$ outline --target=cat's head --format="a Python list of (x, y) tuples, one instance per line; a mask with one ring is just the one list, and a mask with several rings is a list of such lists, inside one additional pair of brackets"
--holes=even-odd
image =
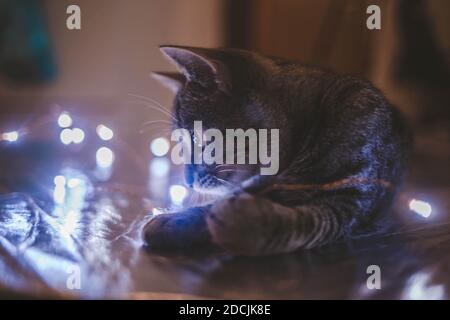
[[(280, 157), (283, 157), (283, 143), (290, 143), (283, 136), (282, 126), (286, 127), (287, 120), (283, 111), (283, 103), (277, 97), (278, 93), (272, 92), (277, 86), (272, 84), (276, 71), (276, 64), (270, 59), (248, 51), (233, 49), (212, 49), (172, 46), (161, 46), (161, 51), (168, 59), (176, 65), (180, 73), (154, 72), (153, 76), (171, 89), (176, 93), (173, 109), (174, 120), (174, 127), (187, 129), (191, 133), (192, 139), (196, 141), (194, 130), (194, 121), (201, 121), (204, 131), (211, 128), (221, 130), (225, 139), (225, 130), (240, 128), (244, 130), (251, 128), (256, 130), (263, 129), (280, 129)], [(259, 160), (257, 164), (210, 164), (186, 165), (186, 182), (199, 191), (214, 193), (223, 192), (251, 177), (260, 173)], [(229, 152), (225, 146), (224, 140), (224, 153)], [(279, 165), (283, 164), (282, 158)]]

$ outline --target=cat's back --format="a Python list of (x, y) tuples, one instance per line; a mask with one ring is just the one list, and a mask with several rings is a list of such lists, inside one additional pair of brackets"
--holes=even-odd
[(285, 99), (277, 99), (278, 103), (284, 103), (293, 127), (292, 133), (293, 139), (297, 144), (296, 149), (302, 150), (300, 157), (304, 160), (304, 150), (309, 150), (312, 166), (328, 166), (331, 162), (335, 168), (331, 168), (329, 172), (340, 172), (340, 167), (354, 167), (365, 161), (374, 171), (376, 176), (388, 177), (397, 185), (402, 179), (412, 144), (411, 132), (403, 116), (373, 84), (360, 77), (348, 74), (340, 74), (327, 69), (307, 65), (278, 58), (272, 58), (274, 63), (277, 67), (273, 77), (273, 84)]

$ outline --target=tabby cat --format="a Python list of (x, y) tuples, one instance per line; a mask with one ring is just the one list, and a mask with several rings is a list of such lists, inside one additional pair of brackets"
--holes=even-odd
[(256, 128), (279, 129), (279, 172), (272, 176), (260, 176), (258, 165), (227, 165), (225, 171), (222, 165), (186, 165), (186, 180), (199, 191), (229, 190), (219, 200), (204, 206), (188, 208), (181, 212), (155, 216), (144, 229), (145, 240), (149, 248), (187, 250), (211, 244), (235, 255), (262, 255), (282, 253), (324, 245), (357, 234), (375, 224), (381, 214), (387, 211), (404, 178), (410, 141), (408, 129), (397, 110), (390, 105), (379, 91), (369, 83), (354, 76), (342, 75), (287, 60), (236, 49), (211, 49), (175, 46), (161, 46), (161, 52), (179, 68), (180, 73), (154, 73), (156, 78), (176, 91), (173, 108), (174, 126), (192, 131), (194, 121), (201, 120), (205, 128)]

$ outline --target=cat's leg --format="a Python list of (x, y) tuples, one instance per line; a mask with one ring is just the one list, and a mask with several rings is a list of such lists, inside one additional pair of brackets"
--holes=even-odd
[(145, 238), (149, 247), (157, 249), (185, 249), (214, 243), (228, 252), (237, 255), (257, 255), (290, 252), (300, 248), (308, 249), (334, 241), (343, 235), (359, 209), (350, 205), (348, 201), (333, 199), (321, 199), (301, 206), (293, 207), (283, 206), (268, 199), (244, 193), (240, 193), (229, 198), (224, 199), (206, 207), (191, 208), (179, 213), (158, 216), (151, 220), (145, 228)]
[(263, 198), (254, 196), (246, 193), (242, 193), (233, 198), (222, 200), (212, 206), (206, 217), (207, 223), (213, 242), (232, 254), (243, 255), (257, 255), (290, 252), (300, 248), (308, 249), (334, 241), (342, 236), (356, 213), (354, 208), (338, 201), (327, 201), (323, 200), (296, 207), (287, 207)]
[(187, 209), (182, 212), (159, 215), (152, 219), (144, 228), (144, 236), (148, 247), (155, 249), (169, 249), (178, 250), (211, 244), (210, 237), (207, 227), (205, 217), (205, 212), (209, 211), (209, 206), (197, 207)]

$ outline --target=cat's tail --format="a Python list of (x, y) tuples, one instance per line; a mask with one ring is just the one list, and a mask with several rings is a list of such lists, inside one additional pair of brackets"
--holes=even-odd
[(355, 208), (336, 207), (324, 201), (296, 207), (286, 207), (264, 198), (251, 195), (247, 193), (243, 193), (234, 197), (222, 200), (212, 206), (211, 210), (206, 216), (207, 225), (212, 238), (212, 241), (230, 253), (238, 255), (258, 255), (290, 252), (300, 248), (308, 249), (334, 241), (343, 235), (351, 222), (351, 218)]

